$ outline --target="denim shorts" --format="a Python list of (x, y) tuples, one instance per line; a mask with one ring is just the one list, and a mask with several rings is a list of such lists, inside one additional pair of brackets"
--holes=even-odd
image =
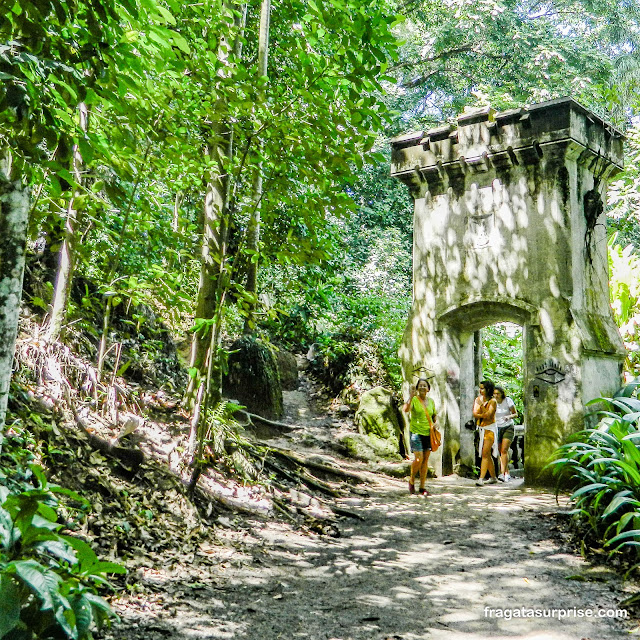
[(431, 443), (430, 436), (411, 433), (410, 438), (411, 452), (421, 452), (431, 450)]

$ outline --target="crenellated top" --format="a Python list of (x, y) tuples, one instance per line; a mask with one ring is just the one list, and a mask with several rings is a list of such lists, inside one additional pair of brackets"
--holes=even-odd
[(623, 137), (622, 133), (571, 98), (563, 98), (521, 108), (498, 112), (487, 106), (458, 116), (457, 127), (446, 125), (426, 131), (413, 132), (396, 137), (389, 141), (392, 147), (391, 174), (414, 188), (421, 183), (441, 182), (448, 178), (513, 165), (537, 164), (553, 147), (571, 150), (571, 157), (581, 162), (597, 160), (602, 164), (602, 176), (609, 177), (623, 168)]

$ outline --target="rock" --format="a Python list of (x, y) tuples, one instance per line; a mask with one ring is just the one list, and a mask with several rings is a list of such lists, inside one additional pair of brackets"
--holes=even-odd
[(297, 357), (292, 353), (282, 349), (278, 349), (276, 357), (282, 388), (284, 390), (296, 390), (299, 383)]
[(245, 336), (234, 342), (231, 346), (228, 364), (228, 372), (223, 381), (223, 392), (226, 397), (235, 397), (252, 412), (268, 419), (277, 419), (282, 415), (283, 407), (283, 397), (275, 350), (272, 346), (252, 336)]
[[(376, 464), (370, 469), (376, 473), (383, 474), (388, 476), (403, 479), (410, 475), (411, 462), (407, 461), (403, 461), (401, 462), (384, 462)], [(436, 475), (433, 469), (429, 466), (428, 473), (428, 478), (435, 478)]]
[(373, 434), (368, 435), (358, 433), (346, 435), (342, 437), (339, 442), (346, 451), (346, 454), (354, 458), (368, 462), (375, 462), (381, 458), (390, 459), (399, 459), (398, 448), (397, 442), (394, 444), (386, 440), (379, 438)]
[(118, 424), (121, 428), (115, 439), (118, 440), (132, 433), (145, 424), (145, 421), (143, 417), (127, 412), (120, 412), (118, 415)]
[(362, 395), (359, 407), (355, 415), (355, 422), (360, 433), (368, 438), (371, 447), (379, 457), (398, 459), (400, 448), (399, 444), (402, 433), (396, 409), (394, 405), (391, 392), (383, 387), (377, 387), (367, 391)]

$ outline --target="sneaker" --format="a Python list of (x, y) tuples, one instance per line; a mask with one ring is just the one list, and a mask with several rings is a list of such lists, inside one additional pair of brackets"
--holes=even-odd
[(486, 481), (486, 484), (497, 484), (497, 479), (494, 477), (493, 477)]
[(504, 479), (504, 481), (505, 483), (510, 481), (512, 478), (509, 474), (505, 474)]
[(498, 475), (497, 478), (499, 481), (504, 482), (506, 481), (505, 476), (505, 475), (501, 473), (501, 474)]
[(484, 485), (484, 481), (481, 479), (479, 479), (476, 483), (475, 482), (476, 486), (482, 486)]
[(415, 494), (415, 488), (413, 483), (410, 479), (409, 484), (409, 492), (411, 495)]
[(418, 492), (419, 494), (425, 496), (429, 496), (431, 495), (429, 491), (426, 488), (422, 487), (418, 490)]

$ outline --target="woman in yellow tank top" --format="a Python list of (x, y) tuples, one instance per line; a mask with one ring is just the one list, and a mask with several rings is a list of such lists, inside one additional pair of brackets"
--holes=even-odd
[(420, 482), (418, 493), (422, 495), (430, 495), (425, 486), (428, 467), (428, 462), (432, 447), (431, 445), (430, 430), (431, 424), (436, 422), (435, 404), (432, 398), (426, 397), (431, 388), (428, 380), (420, 377), (415, 388), (411, 390), (411, 397), (404, 405), (403, 409), (409, 416), (411, 433), (410, 438), (411, 449), (414, 454), (414, 459), (411, 465), (411, 475), (409, 481), (409, 494), (415, 494), (414, 477), (419, 474)]

